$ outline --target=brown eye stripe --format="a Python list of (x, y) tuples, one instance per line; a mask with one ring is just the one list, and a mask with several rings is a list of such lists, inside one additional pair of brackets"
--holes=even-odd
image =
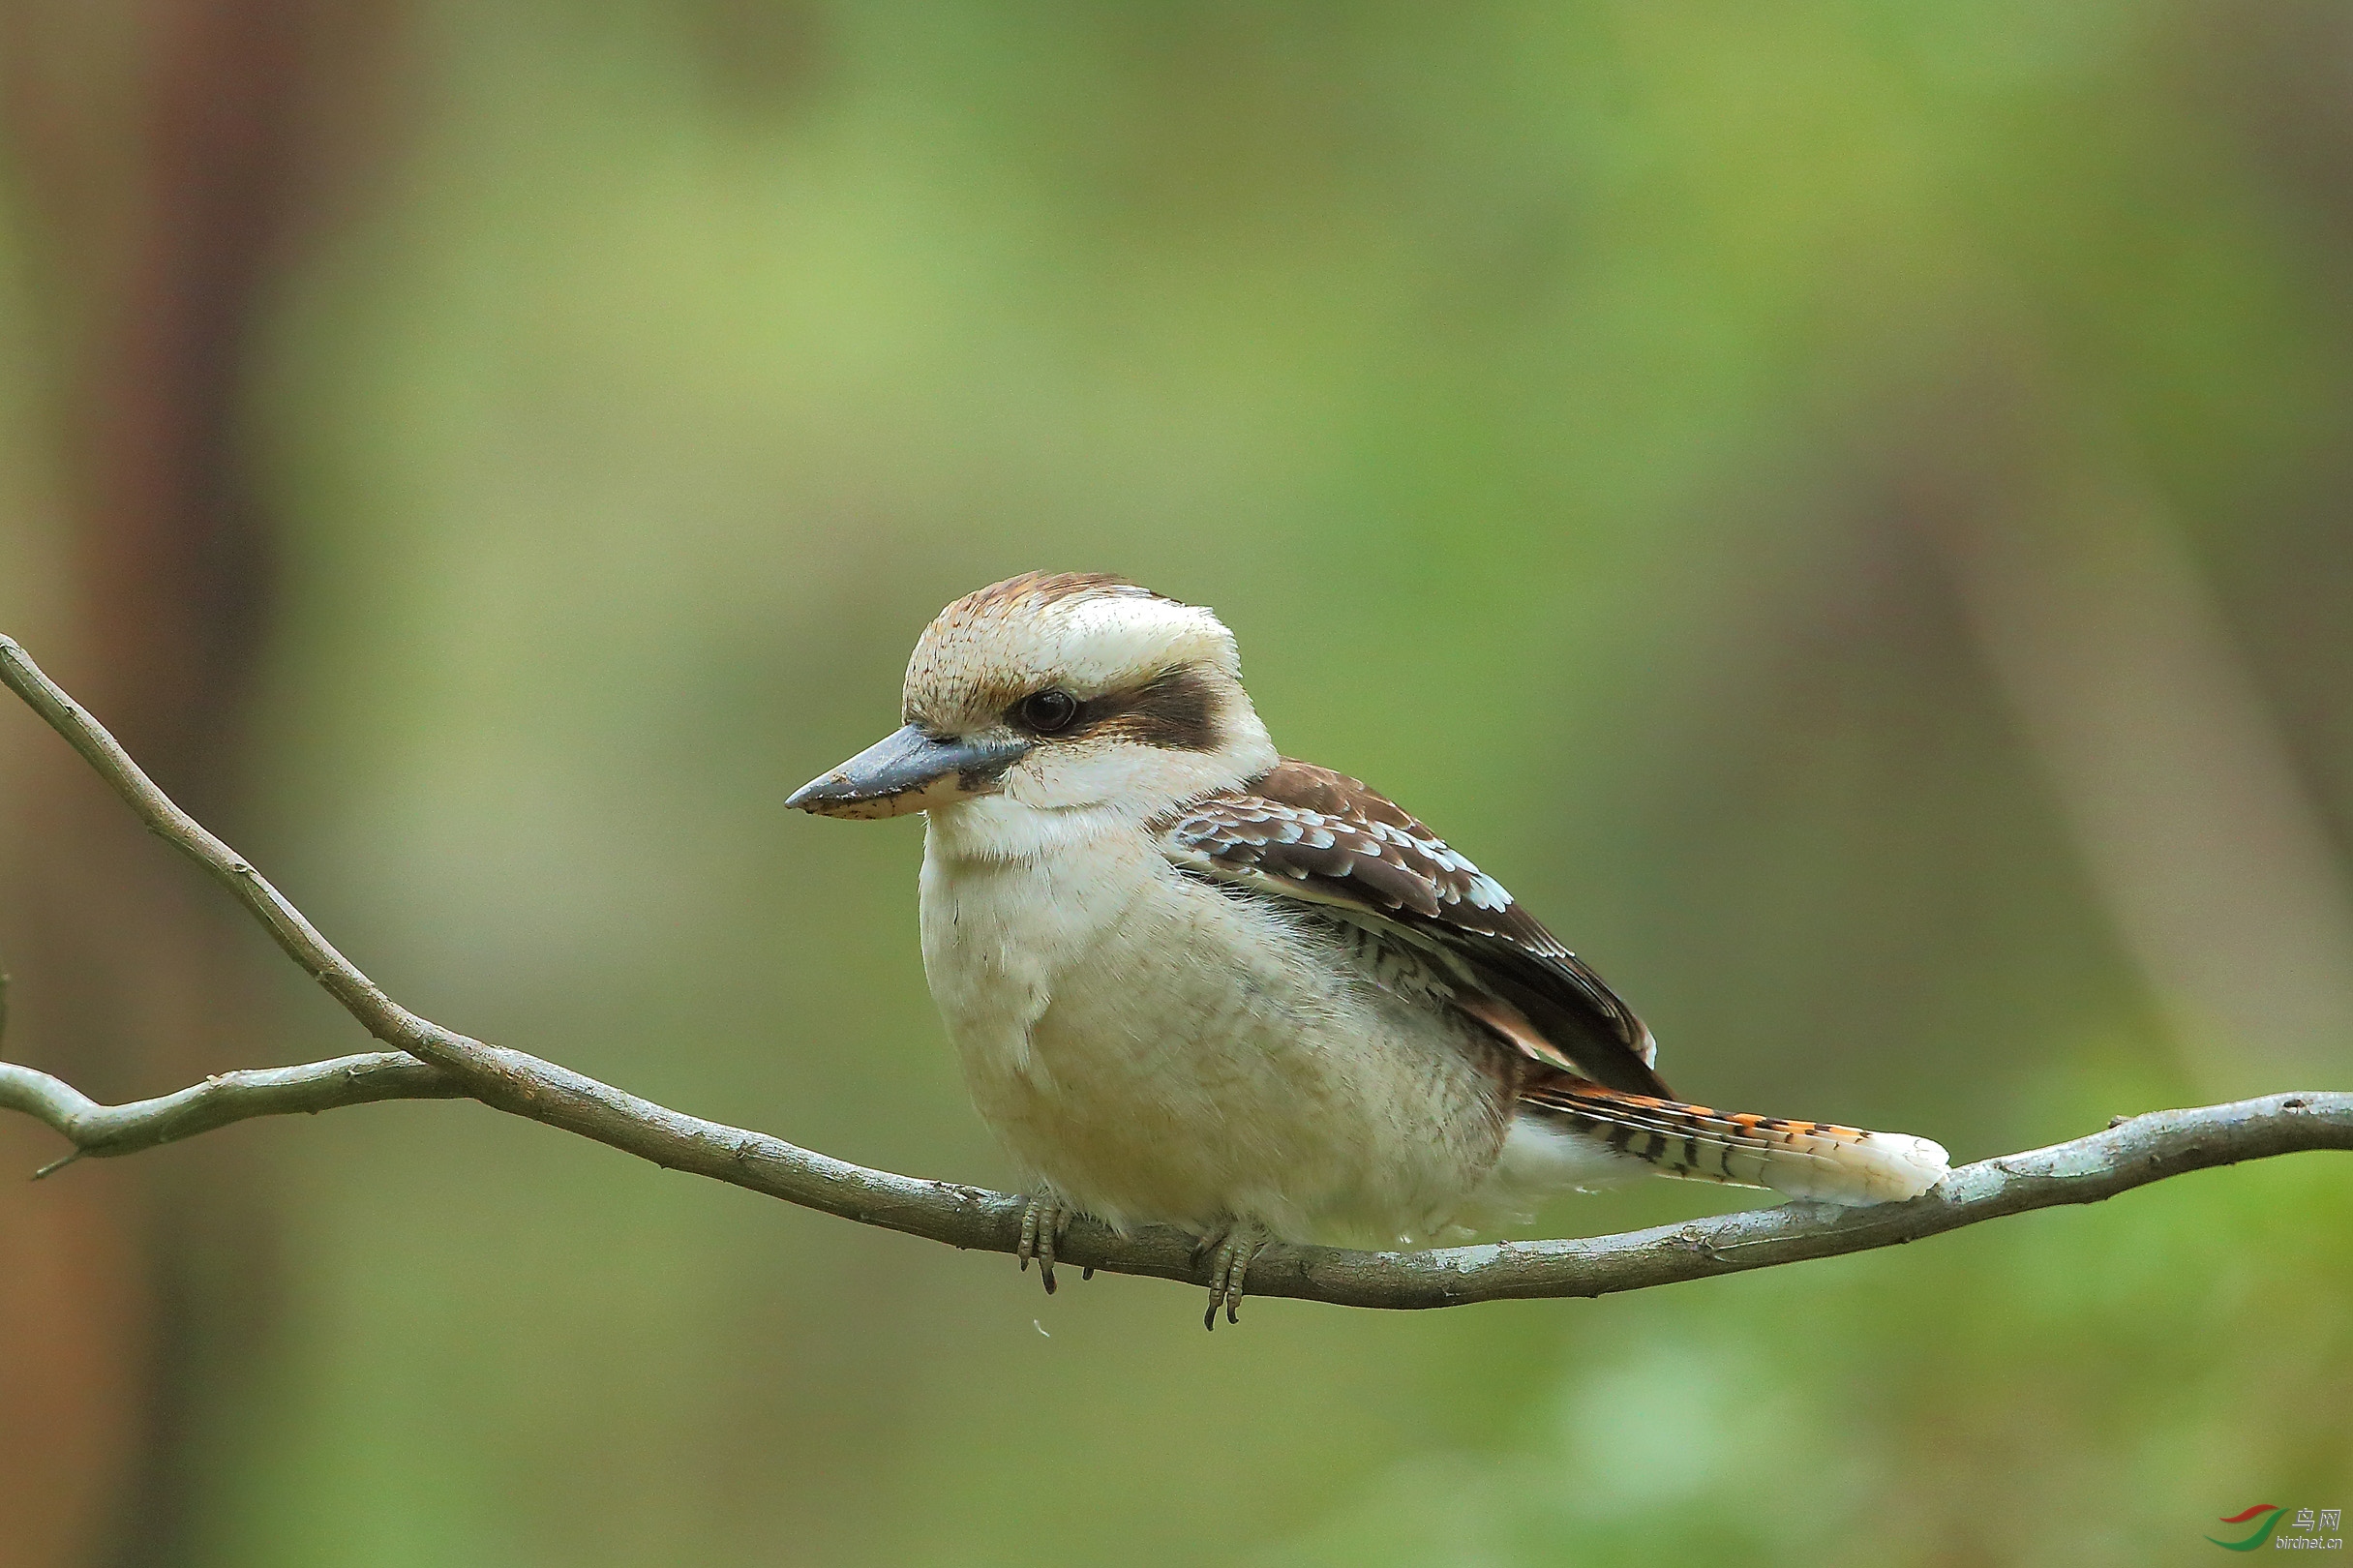
[(1176, 666), (1135, 686), (1082, 701), (1073, 719), (1043, 738), (1052, 742), (1102, 738), (1124, 739), (1169, 750), (1211, 752), (1220, 744), (1218, 694), (1209, 679), (1192, 666)]
[(1117, 706), (1102, 721), (1102, 731), (1163, 749), (1201, 752), (1215, 751), (1221, 741), (1217, 721), (1219, 703), (1217, 692), (1204, 676), (1191, 666), (1180, 666), (1164, 672), (1134, 690), (1101, 700)]

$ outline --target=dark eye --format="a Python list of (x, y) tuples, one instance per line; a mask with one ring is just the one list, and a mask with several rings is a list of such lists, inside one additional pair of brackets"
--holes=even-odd
[(1079, 705), (1070, 694), (1057, 688), (1046, 688), (1024, 698), (1015, 707), (1012, 717), (1019, 726), (1041, 735), (1056, 733), (1068, 727), (1077, 716)]

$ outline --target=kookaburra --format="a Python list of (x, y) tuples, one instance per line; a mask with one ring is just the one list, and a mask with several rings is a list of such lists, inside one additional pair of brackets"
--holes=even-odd
[(1240, 679), (1235, 639), (1215, 615), (1106, 575), (1032, 573), (976, 591), (945, 609), (919, 639), (906, 674), (900, 730), (791, 796), (801, 810), (856, 819), (928, 813), (920, 892), (923, 966), (980, 1114), (1036, 1182), (1020, 1248), (1053, 1288), (1054, 1241), (1074, 1212), (1122, 1227), (1162, 1221), (1196, 1233), (1211, 1255), (1210, 1316), (1236, 1312), (1252, 1257), (1268, 1239), (1408, 1243), (1522, 1212), (1544, 1193), (1649, 1170), (1851, 1205), (1915, 1198), (1946, 1174), (1946, 1151), (1925, 1138), (1716, 1110), (1674, 1101), (1654, 1070), (1655, 1041), (1634, 1012), (1499, 885), (1410, 815), (1352, 777), (1280, 756)]

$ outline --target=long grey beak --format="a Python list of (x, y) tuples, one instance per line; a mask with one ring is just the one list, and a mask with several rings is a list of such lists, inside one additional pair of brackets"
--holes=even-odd
[(792, 794), (787, 806), (840, 818), (874, 818), (899, 815), (952, 802), (988, 790), (1007, 766), (1028, 750), (1031, 742), (1018, 737), (936, 739), (909, 724)]

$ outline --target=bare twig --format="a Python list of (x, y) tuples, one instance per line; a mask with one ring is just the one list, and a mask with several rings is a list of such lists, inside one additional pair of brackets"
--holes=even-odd
[[(15, 642), (0, 636), (0, 678), (77, 749), (157, 834), (204, 867), (377, 1039), (396, 1049), (285, 1068), (232, 1072), (157, 1099), (105, 1107), (49, 1074), (0, 1062), (0, 1105), (40, 1118), (73, 1142), (72, 1158), (123, 1155), (246, 1119), (396, 1099), (463, 1098), (596, 1140), (664, 1166), (716, 1179), (838, 1216), (968, 1249), (1014, 1251), (1025, 1200), (975, 1187), (911, 1178), (850, 1164), (758, 1132), (684, 1115), (540, 1059), (461, 1036), (401, 1009), (334, 948), (256, 870), (172, 803), (92, 717), (45, 677)], [(1595, 1239), (1507, 1243), (1400, 1253), (1306, 1247), (1270, 1249), (1251, 1268), (1251, 1292), (1367, 1307), (1430, 1308), (1506, 1298), (1593, 1296), (1892, 1245), (2031, 1209), (2093, 1202), (2176, 1174), (2305, 1149), (2353, 1149), (2353, 1094), (2311, 1092), (2133, 1117), (2087, 1138), (1960, 1167), (1929, 1193), (1909, 1203), (1855, 1209), (1792, 1204)], [(1157, 1226), (1127, 1236), (1080, 1220), (1057, 1249), (1062, 1261), (1086, 1268), (1207, 1282), (1192, 1235)]]
[[(22, 1066), (0, 1063), (0, 1105), (30, 1114), (65, 1134), (75, 1145), (71, 1159), (130, 1154), (255, 1117), (314, 1112), (381, 1100), (465, 1097), (465, 1090), (446, 1073), (401, 1052), (373, 1052), (287, 1068), (245, 1070), (220, 1074), (171, 1094), (116, 1106), (104, 1106), (56, 1077)], [(66, 1162), (61, 1161), (36, 1173), (43, 1176)]]

